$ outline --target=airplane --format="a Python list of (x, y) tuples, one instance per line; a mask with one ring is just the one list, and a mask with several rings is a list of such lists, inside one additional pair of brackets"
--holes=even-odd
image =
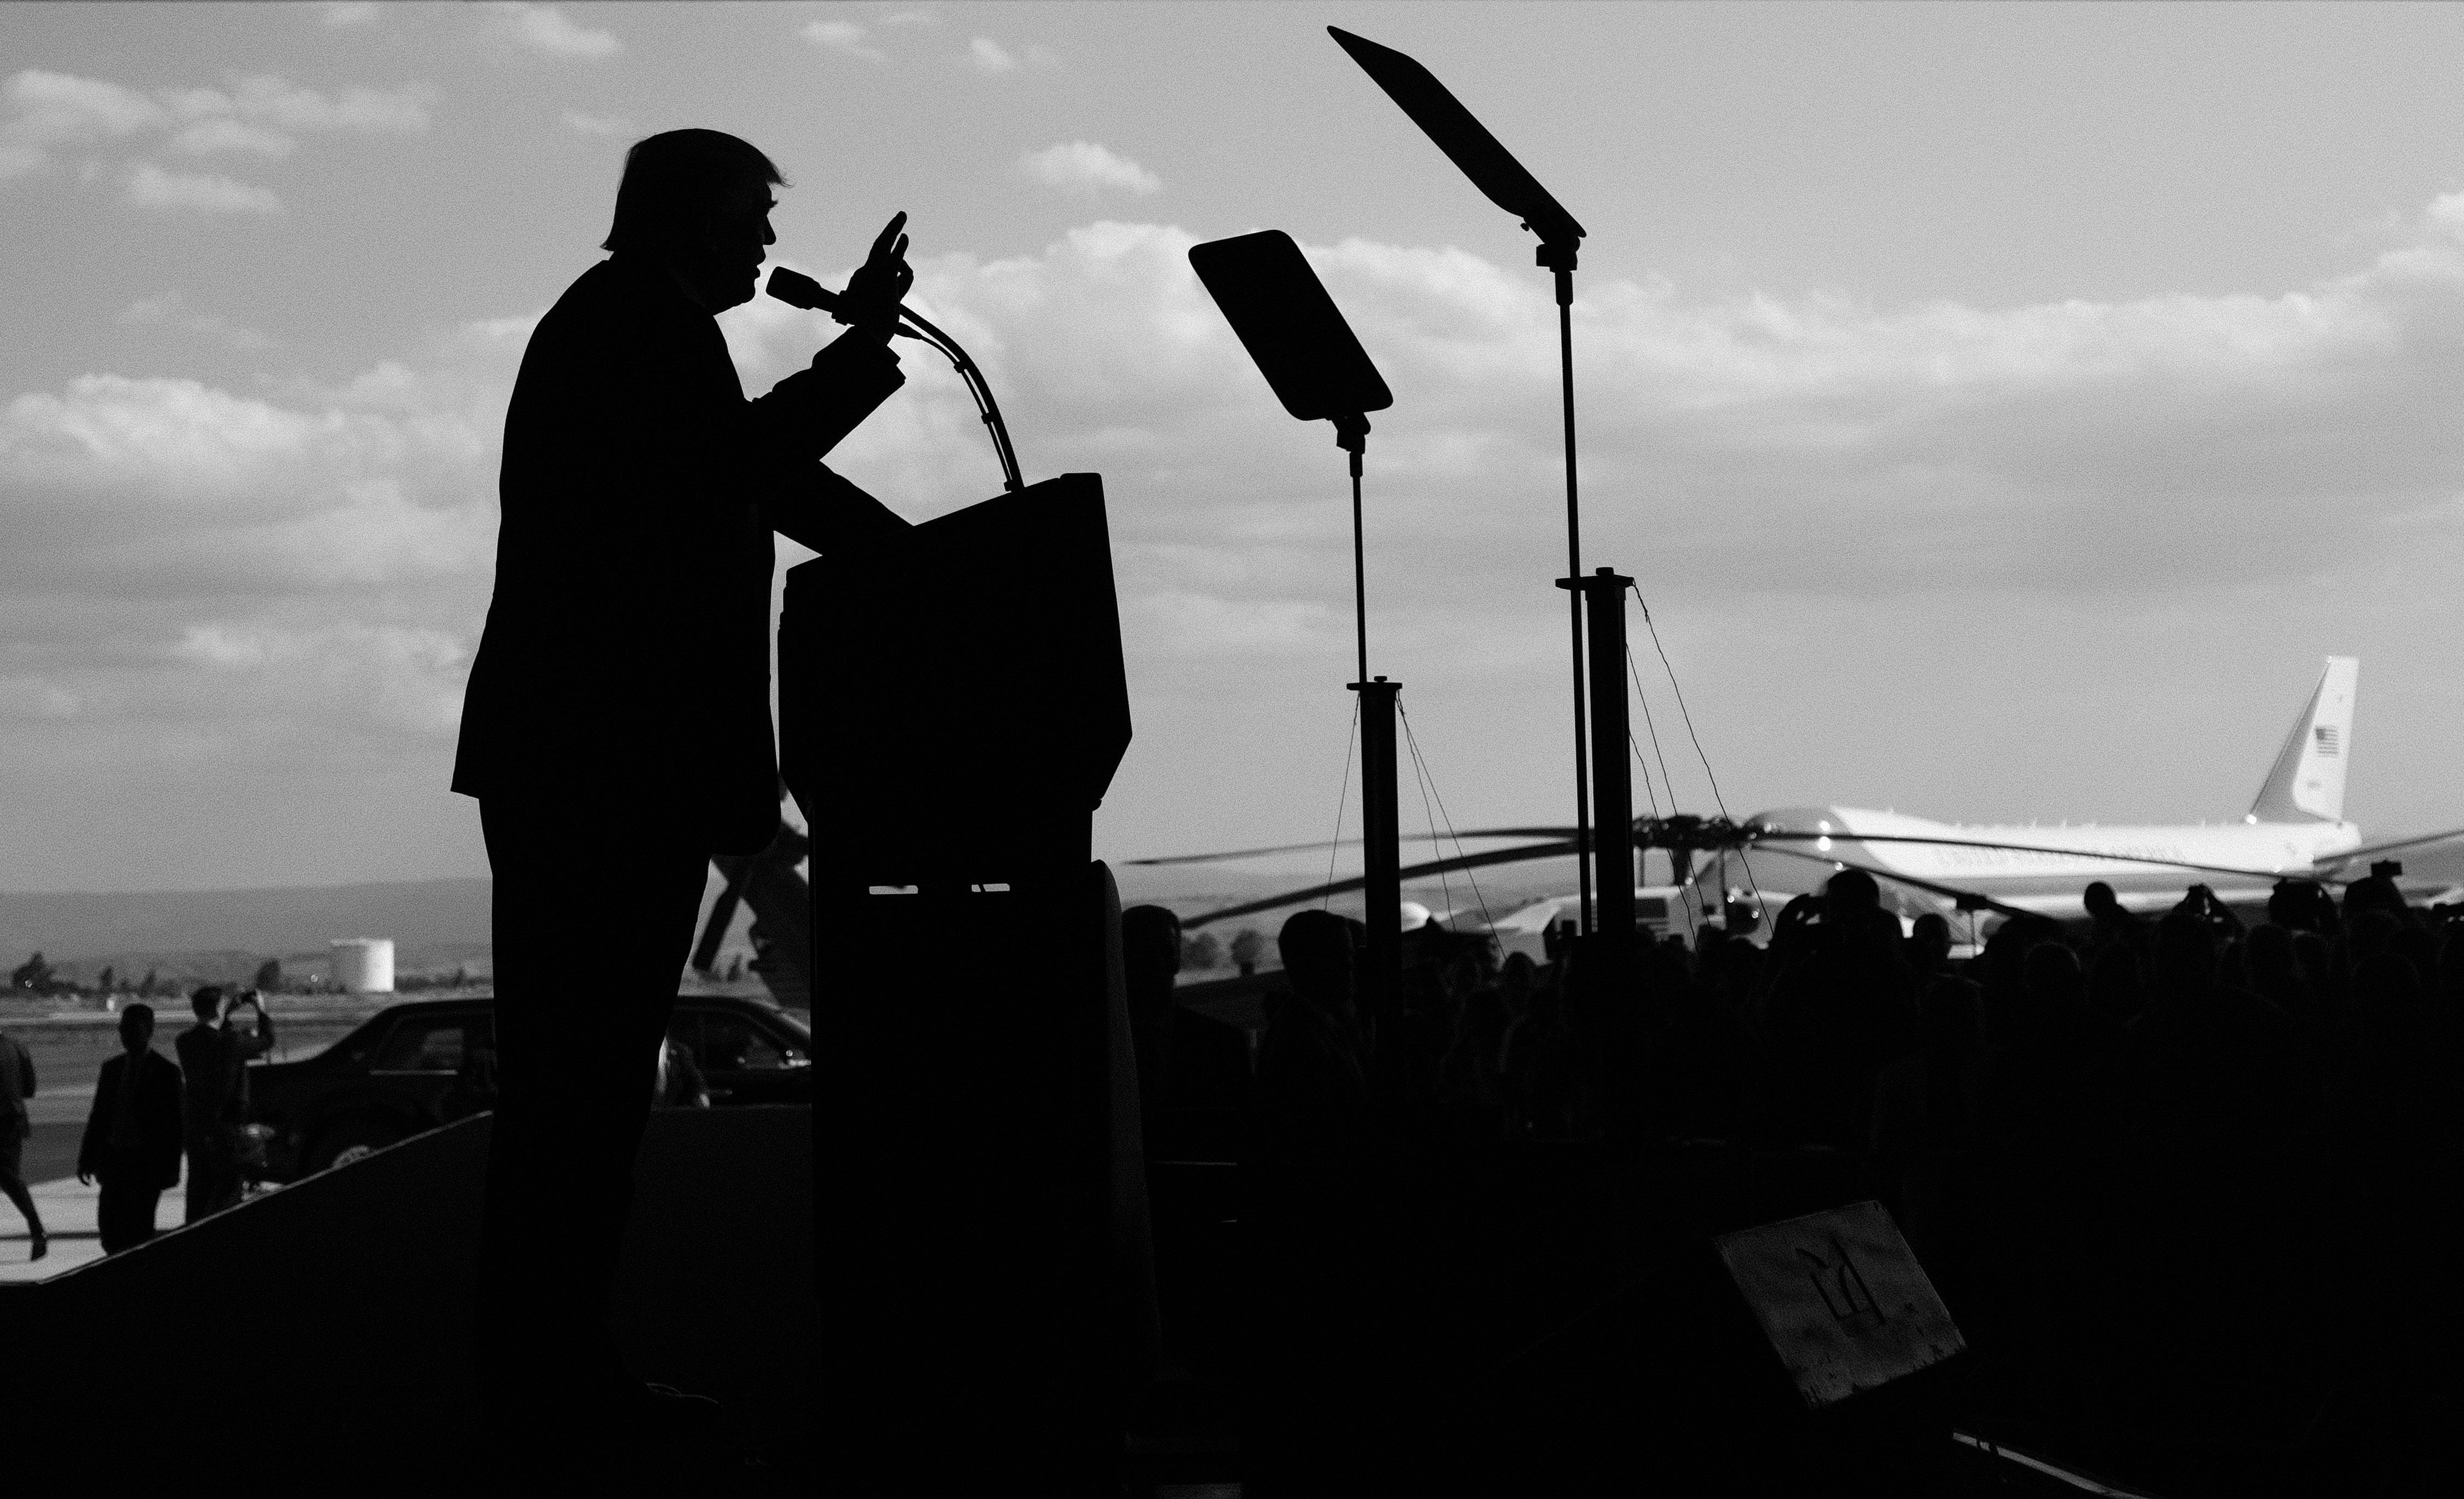
[(1990, 897), (2005, 907), (2052, 915), (2077, 915), (2084, 886), (2103, 881), (2127, 910), (2167, 909), (2194, 883), (2205, 883), (2223, 899), (2261, 897), (2281, 878), (2317, 878), (2366, 855), (2360, 829), (2343, 816), (2360, 665), (2358, 657), (2331, 655), (2248, 811), (2237, 823), (2185, 825), (1953, 825), (1888, 811), (1844, 806), (1777, 808), (1752, 816), (1750, 847), (1807, 852), (1919, 889), (1929, 883)]
[[(1772, 808), (1743, 821), (1682, 816), (1638, 818), (1631, 832), (1635, 848), (1667, 850), (1675, 884), (1638, 886), (1639, 922), (1661, 934), (1672, 929), (1667, 911), (1719, 922), (1724, 906), (1744, 902), (1744, 924), (1761, 925), (1766, 898), (1817, 890), (1833, 873), (1855, 868), (1875, 876), (1904, 921), (1926, 912), (2079, 916), (2082, 891), (2093, 881), (2109, 885), (2125, 910), (2163, 910), (2178, 902), (2194, 883), (2206, 885), (2227, 903), (2258, 904), (2284, 878), (2344, 884), (2379, 855), (2464, 838), (2463, 828), (2367, 846), (2343, 813), (2360, 666), (2358, 657), (2331, 655), (2245, 816), (2237, 824), (1959, 826), (1883, 810), (1837, 805)], [(1542, 838), (1548, 841), (1406, 866), (1405, 879), (1575, 854), (1573, 828), (1527, 827), (1461, 831), (1448, 839)], [(1573, 916), (1577, 898), (1568, 893), (1531, 902), (1486, 927), (1512, 951), (1536, 948), (1542, 932)], [(1323, 898), (1361, 887), (1353, 877), (1186, 918), (1183, 927)], [(2464, 888), (2415, 881), (2407, 893), (2415, 898), (2464, 899)], [(1187, 863), (1290, 850), (1272, 849), (1132, 863)]]

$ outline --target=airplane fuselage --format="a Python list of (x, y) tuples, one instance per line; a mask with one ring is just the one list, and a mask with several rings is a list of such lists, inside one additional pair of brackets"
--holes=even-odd
[[(2086, 884), (2101, 880), (2123, 894), (2176, 896), (2194, 882), (2224, 892), (2268, 889), (2277, 878), (2309, 876), (2318, 861), (2361, 846), (2360, 828), (2348, 822), (2244, 822), (2209, 825), (1957, 825), (1874, 809), (1836, 806), (1784, 809), (1759, 814), (1754, 821), (1829, 837), (1791, 847), (1879, 871), (1945, 885), (2025, 906), (2054, 900), (2074, 907)], [(1895, 842), (1895, 838), (1940, 839), (1944, 842)]]

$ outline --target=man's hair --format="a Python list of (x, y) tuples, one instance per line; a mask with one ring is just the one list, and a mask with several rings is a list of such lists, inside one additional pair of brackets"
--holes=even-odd
[(125, 1038), (140, 1029), (151, 1031), (155, 1024), (155, 1013), (151, 1005), (141, 1003), (131, 1004), (121, 1012), (118, 1028), (121, 1035)]
[(1349, 999), (1354, 974), (1352, 924), (1325, 910), (1305, 910), (1287, 919), (1279, 934), (1279, 953), (1294, 996), (1324, 1009)]
[(764, 153), (737, 137), (707, 129), (690, 128), (666, 132), (640, 140), (628, 150), (617, 196), (611, 231), (601, 248), (613, 252), (656, 253), (671, 246), (679, 234), (691, 231), (729, 190), (751, 182), (772, 187), (787, 185), (779, 168)]
[(201, 987), (190, 996), (191, 1009), (199, 1020), (211, 1019), (217, 1014), (226, 993), (225, 986), (209, 984)]

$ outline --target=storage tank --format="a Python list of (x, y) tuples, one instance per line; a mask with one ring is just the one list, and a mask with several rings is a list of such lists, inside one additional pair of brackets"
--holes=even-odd
[(394, 943), (391, 939), (363, 938), (333, 939), (329, 944), (333, 951), (336, 988), (348, 993), (390, 993), (394, 991)]

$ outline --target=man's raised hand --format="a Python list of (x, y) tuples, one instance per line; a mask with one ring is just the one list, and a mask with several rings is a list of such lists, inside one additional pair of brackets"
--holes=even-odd
[(903, 210), (893, 216), (874, 242), (866, 263), (853, 274), (842, 298), (838, 320), (858, 328), (878, 333), (886, 342), (896, 322), (899, 304), (913, 284), (914, 274), (904, 258), (910, 240), (903, 231), (907, 216)]

